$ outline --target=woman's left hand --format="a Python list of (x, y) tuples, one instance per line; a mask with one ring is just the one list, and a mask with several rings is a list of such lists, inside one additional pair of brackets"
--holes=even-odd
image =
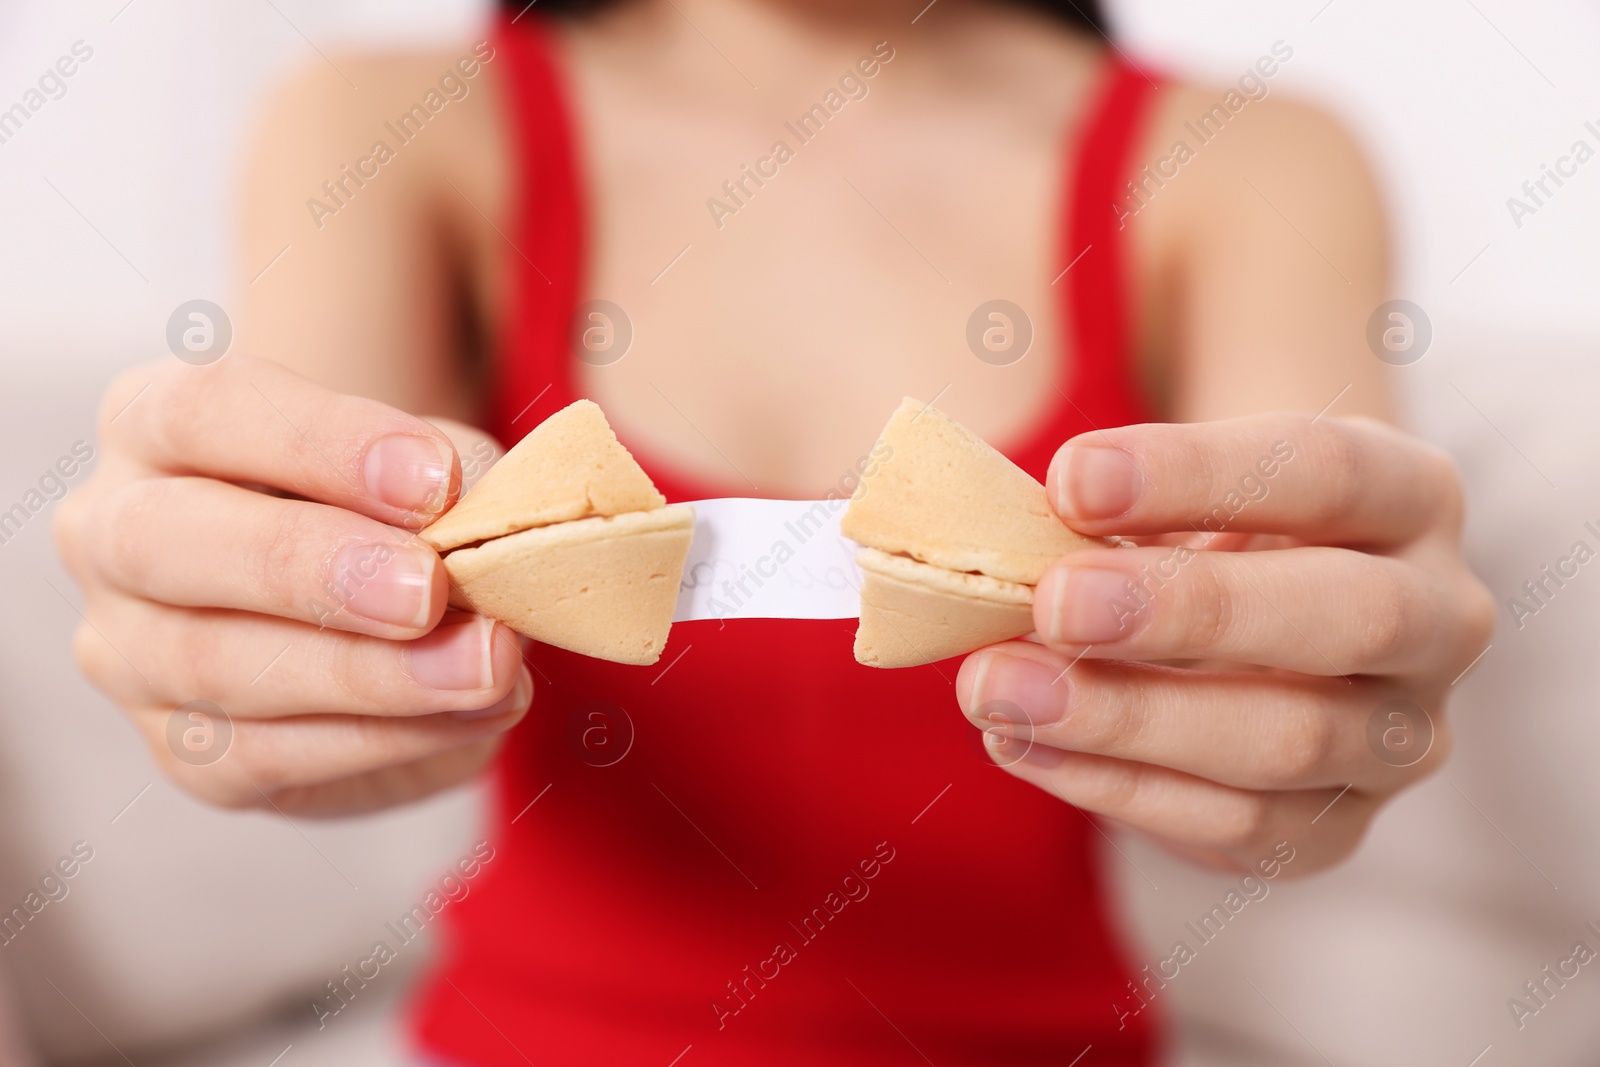
[(1331, 865), (1352, 852), (1381, 804), (1440, 765), (1450, 746), (1443, 711), (1450, 686), (1484, 649), (1493, 627), (1494, 601), (1464, 564), (1460, 547), (1464, 494), (1450, 457), (1375, 420), (1274, 414), (1192, 425), (1139, 425), (1086, 434), (1065, 444), (1050, 466), (1048, 494), (1061, 519), (1084, 534), (1130, 538), (1141, 546), (1086, 550), (1061, 558), (1037, 586), (1033, 617), (1041, 643), (1010, 641), (967, 658), (956, 681), (961, 708), (986, 733), (990, 752), (1011, 773), (1079, 807), (1149, 833), (1191, 858), (1229, 868), (1253, 868), (1285, 840), (1295, 848), (1295, 876)]

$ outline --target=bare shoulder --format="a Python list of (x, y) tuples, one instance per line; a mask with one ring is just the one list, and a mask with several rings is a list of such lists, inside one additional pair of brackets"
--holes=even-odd
[[(1275, 220), (1329, 241), (1352, 255), (1357, 270), (1365, 263), (1381, 266), (1387, 239), (1383, 203), (1366, 155), (1351, 131), (1322, 107), (1293, 98), (1260, 76), (1247, 76), (1233, 84), (1178, 83), (1167, 88), (1156, 111), (1127, 208), (1137, 214), (1147, 207), (1176, 230), (1203, 240)], [(1163, 199), (1168, 211), (1156, 210)]]
[(411, 51), (335, 53), (324, 59), (311, 59), (289, 73), (265, 99), (261, 115), (263, 127), (277, 121), (307, 123), (317, 130), (353, 129), (360, 122), (395, 117), (396, 110), (418, 105), (433, 115), (442, 114), (448, 106), (468, 100), (486, 83), (482, 75), (493, 66), (497, 51), (490, 42), (465, 40), (445, 46)]
[(306, 220), (314, 226), (363, 198), (363, 194), (389, 186), (396, 194), (416, 194), (446, 178), (475, 185), (484, 194), (495, 192), (484, 181), (500, 168), (486, 165), (497, 161), (499, 112), (494, 46), (483, 40), (415, 52), (337, 54), (301, 67), (266, 98), (258, 116), (246, 186), (260, 186), (260, 178), (292, 181), (304, 189)]
[(495, 52), (489, 41), (467, 42), (428, 51), (331, 55), (308, 64), (284, 80), (258, 107), (240, 171), (238, 277), (247, 338), (255, 350), (337, 389), (369, 395), (414, 410), (421, 406), (458, 416), (471, 406), (459, 389), (458, 314), (441, 295), (466, 290), (482, 301), (482, 286), (463, 285), (463, 275), (482, 275), (489, 260), (493, 222), (505, 214), (509, 187)]
[(1379, 415), (1387, 410), (1375, 362), (1363, 339), (1367, 317), (1388, 296), (1389, 244), (1384, 206), (1377, 182), (1355, 135), (1324, 109), (1299, 101), (1254, 67), (1233, 84), (1171, 84), (1162, 92), (1118, 208), (1138, 250), (1146, 376), (1152, 381), (1178, 383), (1162, 398), (1167, 411), (1180, 418), (1216, 418), (1251, 410), (1318, 408), (1348, 384), (1344, 407)]

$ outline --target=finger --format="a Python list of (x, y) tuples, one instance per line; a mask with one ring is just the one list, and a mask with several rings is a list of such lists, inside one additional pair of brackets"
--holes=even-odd
[(1291, 842), (1297, 847), (1312, 837), (1324, 861), (1353, 851), (1369, 819), (1375, 801), (1356, 790), (1331, 789), (1279, 792), (1258, 792), (1227, 786), (1163, 767), (1073, 752), (989, 733), (985, 747), (998, 766), (1073, 805), (1191, 849), (1215, 850), (1247, 868), (1266, 856), (1281, 854), (1279, 846)]
[(247, 613), (174, 608), (147, 601), (119, 597), (97, 599), (74, 646), (81, 667), (94, 683), (125, 704), (176, 705), (199, 699), (215, 703), (236, 719), (267, 718), (313, 713), (399, 717), (452, 713), (468, 718), (510, 693), (522, 660), (520, 643), (511, 629), (480, 616), (451, 612), (429, 634), (410, 642), (385, 641)]
[(1092, 432), (1070, 440), (1054, 457), (1047, 478), (1052, 504), (1063, 519), (1083, 533), (1133, 535), (1191, 530), (1278, 533), (1330, 545), (1391, 545), (1404, 543), (1431, 529), (1454, 529), (1461, 522), (1462, 498), (1455, 466), (1445, 453), (1377, 422), (1290, 414), (1267, 414), (1202, 424), (1147, 424)]
[(460, 492), (464, 494), (491, 467), (505, 454), (505, 450), (496, 439), (481, 429), (455, 420), (430, 416), (429, 421), (449, 438), (460, 460), (462, 474)]
[(1102, 659), (1216, 659), (1325, 675), (1425, 673), (1455, 661), (1473, 636), (1461, 590), (1439, 584), (1430, 572), (1397, 559), (1341, 549), (1317, 547), (1242, 553), (1199, 552), (1180, 547), (1077, 551), (1051, 566), (1035, 591), (1035, 628), (1047, 644)]
[(286, 788), (271, 797), (273, 808), (286, 814), (325, 817), (346, 817), (387, 810), (428, 797), (440, 791), (469, 781), (486, 768), (505, 739), (507, 733), (503, 731), (417, 761), (311, 786)]
[(459, 488), (460, 469), (450, 439), (428, 422), (373, 400), (336, 393), (270, 362), (237, 356), (203, 367), (164, 365), (136, 368), (109, 389), (102, 408), (101, 439), (120, 446), (149, 468), (168, 473), (199, 474), (234, 482), (263, 485), (357, 512), (390, 524), (417, 530), (451, 504)]
[(1010, 643), (970, 655), (961, 667), (956, 684), (959, 703), (974, 726), (1020, 740), (1083, 753), (1154, 764), (1241, 789), (1278, 790), (1355, 787), (1368, 792), (1392, 792), (1432, 768), (1421, 759), (1402, 770), (1379, 757), (1368, 745), (1367, 724), (1384, 697), (1371, 686), (1348, 686), (1325, 680), (1275, 674), (1197, 671), (1129, 663), (1081, 663), (1068, 672), (1069, 659), (1035, 645)]
[(403, 531), (349, 511), (316, 503), (282, 499), (206, 478), (142, 478), (109, 491), (99, 501), (90, 523), (115, 535), (82, 539), (90, 564), (101, 577), (124, 592), (174, 605), (239, 609), (399, 640), (426, 632), (443, 614), (448, 598), (448, 578), (435, 550)]
[[(222, 750), (190, 752), (172, 741), (184, 731), (171, 727), (174, 716), (185, 729), (191, 713), (182, 708), (140, 709), (133, 717), (165, 774), (210, 802), (227, 807), (256, 807), (281, 802), (276, 798), (392, 769), (418, 767), (421, 762), (503, 733), (526, 715), (532, 696), (532, 679), (524, 667), (512, 692), (477, 719), (467, 721), (444, 715), (396, 719), (338, 715), (309, 715), (270, 721), (240, 719), (228, 721)], [(219, 724), (207, 723), (215, 740)], [(288, 796), (292, 804), (305, 802)]]

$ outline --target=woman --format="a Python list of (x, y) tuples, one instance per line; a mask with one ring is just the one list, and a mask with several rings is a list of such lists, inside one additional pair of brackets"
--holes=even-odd
[[(60, 509), (60, 543), (89, 600), (76, 648), (85, 671), (126, 709), (171, 777), (210, 802), (332, 816), (403, 803), (476, 776), (500, 750), (494, 851), (447, 914), (446, 954), (413, 1007), (419, 1050), (442, 1063), (1047, 1063), (1148, 1064), (1155, 1053), (1154, 973), (1126, 956), (1108, 928), (1093, 815), (1148, 833), (1188, 857), (1259, 879), (1312, 873), (1349, 854), (1382, 802), (1444, 758), (1443, 693), (1486, 642), (1492, 607), (1459, 558), (1460, 485), (1446, 456), (1377, 422), (1387, 411), (1366, 324), (1385, 297), (1385, 236), (1373, 184), (1348, 138), (1319, 114), (1270, 97), (1293, 42), (1276, 42), (1232, 87), (1185, 87), (1132, 67), (1100, 34), (1090, 5), (970, 1), (620, 0), (581, 11), (507, 10), (486, 40), (434, 54), (331, 59), (276, 100), (254, 142), (244, 212), (245, 316), (236, 353), (207, 366), (143, 366), (107, 390), (100, 471)], [(438, 557), (401, 533), (431, 521), (498, 446), (512, 441), (575, 397), (593, 397), (668, 498), (822, 496), (851, 471), (902, 394), (934, 402), (1042, 479), (1065, 522), (1139, 545), (1063, 558), (1037, 588), (1038, 638), (907, 671), (872, 671), (850, 661), (850, 623), (759, 620), (678, 624), (658, 668), (620, 667), (517, 642), (504, 626), (446, 610)], [(176, 708), (198, 698), (224, 708), (234, 734), (223, 759), (186, 761), (167, 740)], [(1433, 733), (1420, 758), (1397, 759), (1380, 740), (1394, 721)]]

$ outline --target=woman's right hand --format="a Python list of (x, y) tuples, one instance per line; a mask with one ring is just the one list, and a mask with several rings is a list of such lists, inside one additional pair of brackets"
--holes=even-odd
[(170, 779), (202, 799), (227, 807), (274, 807), (286, 813), (340, 815), (400, 804), (460, 782), (480, 770), (532, 701), (532, 681), (516, 633), (491, 619), (447, 610), (447, 579), (438, 555), (413, 535), (455, 501), (462, 478), (456, 449), (482, 456), (488, 439), (467, 427), (452, 427), (455, 441), (434, 425), (373, 400), (333, 393), (275, 364), (234, 355), (213, 365), (147, 364), (118, 377), (104, 397), (99, 424), (100, 456), (95, 475), (58, 505), (55, 539), (66, 564), (85, 591), (84, 620), (74, 636), (75, 657), (86, 676), (123, 708)]

